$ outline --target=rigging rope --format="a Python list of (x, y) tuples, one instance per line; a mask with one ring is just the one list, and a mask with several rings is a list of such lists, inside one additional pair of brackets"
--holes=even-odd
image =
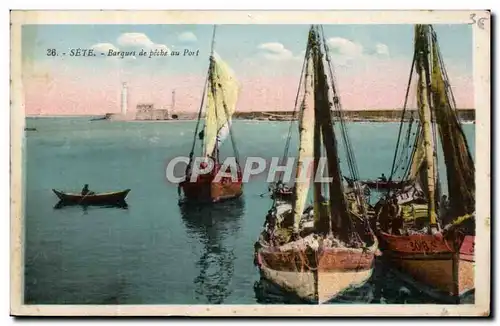
[[(446, 99), (452, 110), (451, 110), (457, 122), (460, 122), (457, 112), (457, 108), (455, 98), (452, 90), (450, 84), (449, 79), (444, 61), (441, 54), (440, 47), (438, 42), (436, 34), (431, 25), (432, 37), (437, 50), (438, 55), (438, 59), (440, 66), (440, 68), (445, 85), (445, 93)], [(470, 156), (470, 150), (469, 146), (467, 142), (465, 142), (466, 149)], [(461, 133), (464, 138), (466, 138), (462, 128), (458, 128), (459, 132)]]
[[(307, 59), (309, 55), (309, 50), (307, 47), (302, 67), (299, 83), (295, 100), (294, 109), (292, 117), (292, 119), (290, 122), (287, 138), (285, 146), (284, 153), (282, 159), (282, 164), (286, 158), (288, 154), (290, 143), (291, 138), (292, 128), (295, 122), (295, 119), (298, 106), (297, 106), (301, 88), (302, 82), (304, 75)], [(283, 173), (279, 179), (279, 181), (282, 181), (283, 175)]]
[[(203, 89), (201, 102), (197, 118), (197, 123), (195, 129), (192, 146), (191, 149), (189, 156), (189, 161), (188, 165), (186, 169), (188, 169), (192, 162), (193, 155), (197, 137), (198, 137), (198, 131), (201, 120), (205, 97), (206, 97), (206, 91), (208, 87), (208, 83), (210, 74), (210, 64), (209, 66), (209, 70), (206, 77)], [(214, 52), (216, 25), (214, 25), (212, 40), (211, 45), (211, 50), (210, 61), (212, 57)]]
[(351, 175), (354, 180), (358, 180), (359, 176), (354, 154), (348, 135), (347, 129), (345, 125), (344, 119), (344, 115), (342, 107), (340, 102), (340, 98), (337, 92), (336, 85), (336, 81), (334, 75), (334, 70), (331, 63), (331, 59), (329, 54), (329, 50), (324, 34), (323, 26), (320, 25), (320, 32), (323, 45), (325, 53), (325, 57), (328, 64), (330, 80), (331, 80), (333, 97), (333, 104), (335, 108), (339, 113), (339, 120), (341, 128), (341, 132), (344, 145), (347, 156), (348, 165)]
[[(399, 128), (398, 135), (395, 152), (394, 154), (393, 161), (389, 178), (389, 182), (392, 181), (394, 175), (396, 162), (397, 157), (401, 139), (403, 125), (404, 123), (404, 118), (407, 107), (408, 100), (410, 88), (411, 88), (411, 83), (413, 76), (413, 71), (415, 66), (416, 58), (416, 49), (413, 54), (412, 63), (409, 76), (408, 84), (405, 96), (405, 99), (403, 107), (401, 119)], [(391, 191), (391, 183), (389, 183), (387, 194)]]
[(235, 160), (238, 167), (239, 169), (239, 154), (238, 150), (236, 146), (236, 143), (232, 128), (232, 123), (233, 122), (229, 123), (229, 118), (228, 120), (229, 114), (225, 100), (223, 88), (220, 88), (222, 95), (223, 106), (226, 116), (226, 120), (228, 124), (228, 127), (232, 145), (235, 156)]
[[(325, 53), (325, 57), (328, 65), (328, 71), (332, 86), (333, 104), (335, 109), (338, 113), (341, 133), (347, 158), (347, 162), (351, 177), (354, 181), (353, 185), (356, 196), (354, 196), (362, 214), (366, 218), (365, 200), (363, 195), (363, 191), (358, 181), (359, 179), (359, 173), (355, 157), (354, 151), (350, 142), (347, 127), (345, 121), (345, 117), (338, 92), (337, 92), (335, 76), (330, 56), (330, 51), (326, 41), (323, 26), (320, 25), (318, 36), (320, 34)], [(351, 217), (351, 224), (353, 222)]]
[[(320, 42), (322, 41), (325, 54), (325, 58), (327, 62), (329, 75), (332, 87), (333, 105), (337, 113), (340, 124), (340, 130), (347, 158), (347, 163), (351, 177), (354, 181), (353, 186), (355, 195), (355, 199), (361, 212), (365, 219), (367, 218), (367, 214), (365, 204), (365, 200), (361, 186), (358, 181), (359, 179), (359, 173), (353, 149), (349, 139), (347, 127), (345, 123), (345, 118), (339, 95), (337, 91), (335, 77), (330, 55), (330, 51), (326, 41), (323, 26), (320, 25), (317, 32), (318, 37), (320, 37)], [(355, 222), (352, 218), (352, 214), (348, 214), (350, 227), (352, 230)], [(332, 111), (329, 107), (330, 119), (333, 120)], [(318, 49), (321, 56), (321, 48)], [(342, 175), (340, 181), (342, 186)]]

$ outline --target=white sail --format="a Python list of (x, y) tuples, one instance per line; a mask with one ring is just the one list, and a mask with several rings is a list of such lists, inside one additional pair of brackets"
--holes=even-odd
[(231, 126), (232, 126), (232, 121), (230, 118), (225, 125), (219, 130), (217, 137), (217, 145), (219, 149), (220, 147), (229, 134)]
[(231, 68), (216, 54), (211, 59), (211, 68), (209, 73), (208, 92), (208, 101), (205, 116), (205, 136), (204, 134), (205, 150), (204, 155), (213, 155), (214, 150), (217, 142), (218, 137), (222, 140), (226, 137), (229, 131), (232, 116), (236, 108), (240, 86)]

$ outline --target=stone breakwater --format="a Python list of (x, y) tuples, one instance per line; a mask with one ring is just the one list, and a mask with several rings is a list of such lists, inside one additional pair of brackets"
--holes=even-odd
[[(131, 121), (155, 121), (178, 120), (197, 120), (198, 112), (188, 112), (176, 111), (167, 113), (167, 110), (154, 110), (153, 113), (144, 114), (140, 112), (137, 113), (131, 112), (124, 116), (120, 114), (107, 114), (105, 118), (108, 120)], [(392, 122), (401, 120), (401, 110), (344, 110), (343, 115), (345, 120), (350, 121), (383, 122)], [(291, 111), (260, 111), (242, 112), (234, 112), (233, 119), (248, 120), (273, 121), (287, 121), (296, 119)], [(461, 121), (475, 121), (475, 109), (460, 109), (456, 111)], [(413, 118), (418, 119), (418, 113), (414, 111), (408, 110), (405, 114), (405, 120), (409, 120), (413, 112)], [(337, 112), (332, 112), (334, 119), (339, 117)]]

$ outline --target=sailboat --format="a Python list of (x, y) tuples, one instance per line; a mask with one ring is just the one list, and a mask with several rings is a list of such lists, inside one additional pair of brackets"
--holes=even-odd
[[(255, 245), (255, 263), (258, 267), (263, 278), (272, 282), (305, 302), (321, 303), (333, 298), (349, 288), (362, 284), (371, 277), (377, 245), (377, 240), (370, 228), (367, 217), (367, 207), (359, 186), (353, 191), (347, 192), (344, 186), (339, 160), (339, 153), (336, 134), (333, 127), (331, 107), (333, 105), (340, 115), (339, 126), (346, 151), (351, 177), (357, 180), (357, 170), (352, 149), (350, 145), (340, 103), (335, 84), (328, 47), (325, 41), (322, 27), (314, 25), (310, 28), (305, 56), (303, 74), (303, 84), (304, 90), (299, 117), (300, 126), (298, 163), (295, 172), (295, 180), (294, 193), (291, 210), (283, 211), (283, 205), (273, 205), (266, 219), (276, 214), (276, 226), (271, 219)], [(330, 182), (316, 181), (321, 162), (325, 162)], [(314, 223), (313, 228), (303, 228), (300, 223), (313, 213)], [(306, 209), (309, 189), (313, 188), (312, 194), (314, 204)], [(331, 83), (330, 90), (325, 69), (325, 57)]]
[[(239, 83), (230, 67), (214, 52), (216, 29), (214, 25), (209, 66), (196, 126), (194, 133), (194, 137), (185, 174), (185, 180), (179, 184), (179, 195), (183, 191), (184, 196), (179, 202), (194, 202), (213, 203), (240, 197), (243, 193), (242, 174), (235, 140), (232, 129), (232, 116), (235, 111), (240, 89)], [(234, 155), (228, 165), (221, 163), (220, 150), (223, 142), (229, 135)], [(195, 178), (191, 178), (195, 163), (199, 164), (203, 172), (209, 163), (212, 163), (213, 168), (199, 175)], [(195, 160), (194, 154), (197, 137), (201, 142), (201, 160)], [(207, 104), (205, 110), (204, 119), (202, 117), (205, 101), (207, 96)], [(202, 120), (204, 121), (204, 127), (199, 131)]]
[[(403, 112), (404, 116), (412, 83), (413, 71), (417, 74), (417, 84), (416, 95), (419, 122), (413, 130), (414, 118), (407, 123), (406, 137), (402, 119), (390, 179), (394, 177), (398, 171), (403, 171), (402, 179), (409, 183), (402, 189), (390, 190), (378, 204), (378, 234), (383, 255), (392, 266), (401, 273), (401, 277), (418, 285), (418, 288), (437, 299), (452, 303), (459, 303), (464, 296), (473, 292), (474, 284), (475, 202), (475, 167), (468, 145), (455, 109), (456, 105), (440, 51), (436, 33), (431, 25), (415, 25), (414, 54)], [(448, 186), (449, 204), (442, 192), (442, 187), (440, 183), (443, 179), (438, 170), (438, 147), (442, 148)], [(405, 162), (408, 151), (411, 154)], [(399, 210), (401, 214), (393, 214)]]

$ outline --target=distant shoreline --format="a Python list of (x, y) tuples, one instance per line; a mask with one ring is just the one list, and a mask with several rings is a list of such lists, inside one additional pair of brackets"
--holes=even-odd
[[(37, 119), (50, 118), (75, 118), (82, 119), (87, 118), (92, 121), (99, 121), (103, 120), (110, 121), (137, 122), (153, 122), (190, 121), (197, 120), (198, 112), (183, 112), (177, 111), (173, 115), (175, 119), (154, 118), (153, 114), (150, 118), (136, 117), (132, 111), (125, 116), (118, 113), (110, 113), (103, 115), (84, 115), (72, 116), (68, 115), (58, 116), (53, 115), (31, 116), (27, 116), (27, 118)], [(392, 110), (343, 110), (343, 117), (345, 121), (354, 122), (400, 122), (402, 119), (408, 121), (412, 117), (418, 120), (418, 113), (414, 110), (407, 110), (403, 119), (401, 109), (394, 109)], [(233, 120), (256, 121), (287, 121), (296, 120), (293, 111), (254, 111), (244, 112), (238, 111), (233, 114)], [(457, 109), (456, 112), (460, 120), (474, 122), (475, 120), (475, 109)], [(332, 116), (334, 120), (338, 120), (338, 112), (332, 112)]]

